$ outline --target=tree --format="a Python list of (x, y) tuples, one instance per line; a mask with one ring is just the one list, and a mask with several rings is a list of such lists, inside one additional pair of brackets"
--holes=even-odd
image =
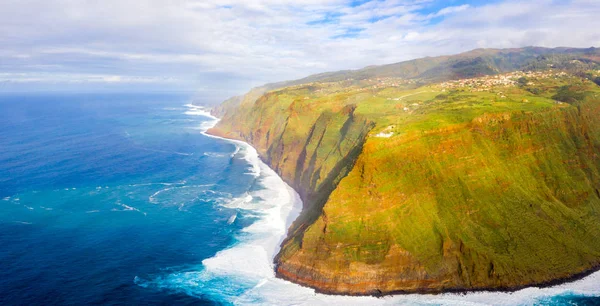
[(552, 97), (553, 99), (571, 104), (584, 99), (585, 98), (585, 94), (583, 91), (579, 90), (574, 86), (567, 85), (559, 88), (560, 89), (556, 92), (558, 93)]
[(536, 95), (538, 95), (542, 93), (542, 90), (540, 88), (534, 87), (530, 87), (526, 89), (528, 91)]
[(517, 81), (518, 85), (521, 87), (526, 86), (529, 81), (526, 77), (522, 76), (524, 77), (520, 77)]

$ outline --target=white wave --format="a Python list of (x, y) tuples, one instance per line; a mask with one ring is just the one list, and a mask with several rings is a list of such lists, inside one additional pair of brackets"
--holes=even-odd
[[(209, 137), (226, 141), (232, 143), (236, 146), (236, 149), (232, 155), (232, 157), (241, 153), (243, 160), (244, 158), (251, 167), (250, 172), (246, 173), (256, 177), (260, 176), (261, 172), (261, 166), (262, 162), (259, 157), (258, 153), (255, 148), (246, 143), (242, 141), (230, 139), (225, 138), (208, 134), (207, 135), (205, 130), (202, 134)], [(213, 123), (216, 124), (216, 122)]]
[(101, 211), (99, 210), (90, 210), (88, 211), (84, 212), (86, 213), (97, 213)]
[[(120, 203), (116, 203), (116, 205), (117, 205), (124, 208), (123, 210), (126, 211), (137, 211), (139, 212), (140, 210), (136, 208), (129, 206), (125, 204)], [(122, 210), (112, 209), (112, 211), (120, 211)]]
[(246, 194), (240, 197), (231, 200), (221, 204), (221, 206), (231, 209), (251, 210), (256, 208), (256, 204), (252, 203), (253, 197), (253, 196), (247, 193)]
[(229, 218), (227, 223), (232, 225), (233, 221), (234, 223), (237, 217), (237, 213), (234, 214)]
[(166, 189), (162, 189), (156, 192), (150, 196), (149, 197), (148, 199), (150, 203), (156, 204), (158, 202), (155, 200), (156, 196), (157, 196), (162, 193), (174, 189), (172, 188), (164, 188)]
[(31, 222), (21, 221), (14, 221), (14, 223), (22, 224), (26, 225), (30, 225), (32, 224)]
[(203, 153), (204, 156), (217, 158), (230, 157), (230, 155), (225, 153), (224, 153), (207, 152)]
[(240, 147), (239, 146), (235, 146), (235, 151), (231, 153), (230, 157), (232, 157), (232, 158), (236, 156), (239, 152), (240, 151)]
[(203, 116), (212, 119), (219, 119), (210, 114), (210, 111), (205, 108), (204, 107), (191, 104), (187, 104), (184, 106), (188, 107), (188, 110), (184, 112), (187, 115)]
[(34, 208), (26, 205), (24, 205), (25, 208), (29, 210), (34, 210)]
[[(171, 186), (176, 185), (182, 185), (186, 183), (185, 181), (181, 181), (183, 182), (169, 183), (164, 182), (152, 183), (147, 183), (133, 184), (127, 185), (130, 187), (150, 186), (155, 185)], [(98, 187), (101, 188), (103, 187)]]
[(210, 115), (211, 114), (207, 111), (203, 109), (199, 108), (190, 108), (190, 109), (184, 112), (184, 114), (188, 115), (199, 116), (204, 116), (209, 117)]
[(5, 197), (4, 196), (3, 201), (10, 201), (11, 199), (11, 197), (9, 196)]
[(146, 213), (134, 207), (118, 202), (114, 204), (117, 205), (123, 208), (124, 209), (118, 209), (114, 208), (110, 210), (116, 212), (123, 211), (134, 211), (147, 215)]
[(532, 305), (554, 297), (575, 295), (582, 296), (599, 296), (600, 273), (596, 273), (580, 281), (549, 288), (528, 288), (513, 293), (493, 292), (484, 292), (461, 294), (453, 294), (449, 293), (436, 295), (420, 294), (414, 294), (390, 296), (380, 298), (368, 297), (332, 296), (315, 293), (312, 289), (299, 286), (280, 279), (269, 279), (246, 292), (233, 302), (236, 304), (297, 305)]
[(206, 133), (207, 130), (215, 125), (219, 120), (209, 123), (212, 125), (202, 131), (202, 134), (208, 137), (227, 141), (235, 145), (235, 151), (229, 156), (232, 157), (236, 156), (241, 153), (241, 157), (250, 165), (249, 173), (245, 173), (251, 175), (255, 177), (259, 177), (261, 172), (260, 164), (263, 162), (260, 159), (259, 155), (255, 148), (246, 143), (242, 141), (234, 140), (212, 135)]
[[(205, 190), (206, 187), (214, 186), (214, 184), (206, 184), (204, 185), (188, 185), (172, 187), (164, 188), (154, 193), (150, 196), (148, 197), (148, 201), (153, 204), (158, 204), (158, 202), (157, 197), (161, 194), (169, 191), (181, 189), (187, 189), (191, 188), (198, 189), (203, 189), (201, 190), (194, 190), (193, 195), (195, 195), (194, 199), (199, 197), (197, 195), (201, 192), (206, 192), (215, 193), (215, 191), (209, 190)], [(181, 199), (175, 199), (174, 200), (178, 201)]]
[(206, 121), (208, 122), (202, 122), (198, 128), (198, 129), (202, 131), (206, 131), (214, 126), (213, 122)]
[(164, 188), (153, 193), (148, 199), (150, 203), (168, 207), (178, 206), (178, 210), (183, 211), (190, 207), (199, 203), (214, 202), (218, 203), (218, 199), (223, 199), (228, 197), (227, 193), (220, 192), (212, 190), (206, 188), (215, 184), (207, 184), (205, 185), (195, 185), (179, 186)]
[(261, 162), (258, 153), (254, 148), (250, 146), (245, 146), (245, 151), (243, 157), (251, 166), (252, 167), (249, 173), (247, 174), (253, 175), (257, 177), (259, 176), (261, 172), (260, 165)]
[(197, 116), (202, 116), (208, 118), (212, 120), (201, 122), (200, 126), (195, 129), (197, 129), (204, 133), (205, 132), (209, 129), (215, 126), (219, 119), (210, 114), (210, 111), (206, 110), (204, 107), (198, 106), (191, 104), (187, 104), (184, 106), (188, 107), (188, 109), (185, 113), (186, 115)]

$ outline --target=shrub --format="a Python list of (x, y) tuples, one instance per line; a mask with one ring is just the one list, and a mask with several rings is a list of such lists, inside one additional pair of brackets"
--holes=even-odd
[(446, 94), (440, 94), (436, 96), (435, 99), (440, 100), (444, 100), (448, 98), (448, 95)]
[(526, 86), (529, 81), (526, 77), (522, 76), (524, 77), (520, 77), (517, 81), (518, 85), (521, 87)]
[(552, 98), (559, 101), (569, 103), (571, 104), (584, 99), (585, 97), (585, 93), (572, 86), (568, 85), (559, 88), (558, 92)]

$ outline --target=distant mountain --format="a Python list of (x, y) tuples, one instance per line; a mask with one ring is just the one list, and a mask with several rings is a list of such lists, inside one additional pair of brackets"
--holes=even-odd
[[(524, 48), (502, 49), (478, 49), (455, 55), (448, 56), (428, 57), (391, 64), (367, 67), (357, 70), (346, 70), (316, 74), (301, 79), (267, 84), (253, 89), (246, 96), (246, 100), (252, 102), (264, 93), (268, 91), (296, 85), (318, 82), (337, 82), (347, 80), (360, 80), (389, 77), (418, 80), (423, 84), (442, 81), (492, 75), (519, 70), (545, 70), (551, 68), (574, 71), (600, 70), (600, 48), (593, 47), (584, 49), (574, 48), (558, 48), (526, 47)], [(238, 106), (244, 98), (241, 96), (229, 99), (224, 103), (214, 108), (214, 115), (222, 116), (226, 108)]]
[(558, 69), (578, 69), (583, 70), (600, 68), (600, 49), (591, 47), (587, 49), (526, 47), (515, 49), (478, 49), (452, 56), (427, 57), (398, 63), (378, 66), (371, 66), (361, 69), (326, 73), (314, 75), (294, 81), (279, 83), (274, 87), (294, 85), (313, 82), (320, 82), (341, 81), (347, 79), (355, 79), (359, 80), (373, 78), (390, 77), (410, 79), (421, 79), (426, 82), (433, 82), (498, 74), (518, 70), (542, 70), (551, 67)]

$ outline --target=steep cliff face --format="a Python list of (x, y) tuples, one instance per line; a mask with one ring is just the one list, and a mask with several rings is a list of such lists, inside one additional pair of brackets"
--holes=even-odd
[(263, 159), (288, 183), (299, 193), (305, 205), (303, 212), (290, 231), (290, 237), (300, 236), (307, 225), (312, 224), (321, 213), (322, 207), (330, 193), (334, 190), (338, 183), (351, 169), (360, 152), (368, 133), (375, 124), (363, 116), (355, 114), (356, 105), (320, 105), (320, 111), (308, 111), (301, 99), (293, 99), (281, 92), (271, 92), (258, 99), (255, 104), (243, 104), (234, 112), (229, 112), (215, 129), (208, 131), (214, 134), (247, 141), (255, 147)]
[(600, 263), (600, 194), (600, 157), (599, 102), (575, 108), (550, 110), (535, 114), (509, 113), (477, 117), (474, 121), (454, 129), (434, 131), (415, 139), (396, 139), (391, 142), (370, 138), (354, 167), (329, 197), (319, 218), (305, 232), (303, 238), (287, 242), (278, 261), (277, 272), (283, 277), (325, 292), (352, 294), (374, 294), (401, 291), (412, 292), (484, 289), (506, 289), (547, 282), (591, 269)]
[(574, 76), (544, 75), (530, 81), (528, 87), (515, 85), (447, 90), (446, 85), (388, 87), (347, 81), (299, 85), (266, 92), (257, 99), (249, 98), (224, 112), (222, 121), (210, 133), (246, 141), (256, 147), (262, 158), (299, 192), (305, 205), (301, 216), (294, 222), (275, 261), (277, 276), (329, 293), (362, 295), (401, 292), (435, 292), (451, 290), (512, 289), (564, 279), (600, 266), (600, 89), (595, 83)]

